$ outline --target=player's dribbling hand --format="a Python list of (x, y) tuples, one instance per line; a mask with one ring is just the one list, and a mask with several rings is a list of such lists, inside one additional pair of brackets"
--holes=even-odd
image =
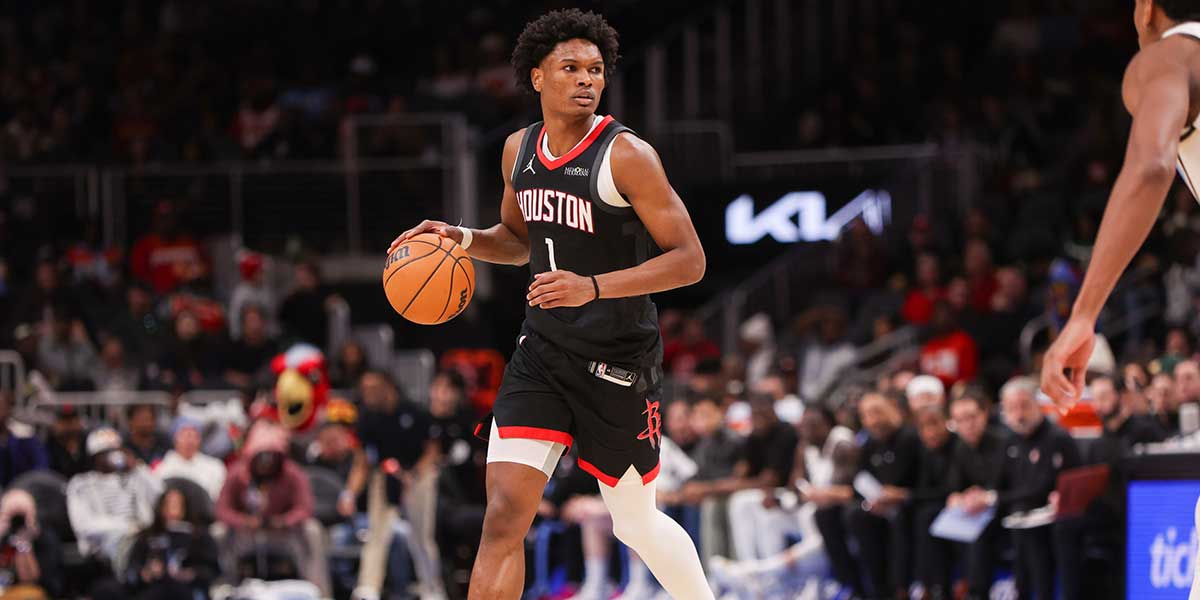
[[(1095, 322), (1084, 318), (1071, 317), (1054, 342), (1044, 355), (1041, 376), (1041, 390), (1060, 406), (1066, 407), (1080, 400), (1084, 389), (1086, 366), (1095, 345)], [(1065, 372), (1066, 368), (1072, 371), (1069, 379)]]
[(561, 307), (578, 307), (592, 301), (597, 296), (591, 278), (581, 276), (569, 271), (558, 270), (535, 274), (527, 295), (527, 300), (531, 306), (547, 309)]
[(388, 249), (387, 254), (389, 255), (401, 244), (408, 239), (416, 235), (423, 233), (434, 233), (441, 236), (449, 238), (460, 244), (462, 243), (462, 232), (456, 227), (440, 221), (427, 220), (423, 220), (420, 224), (403, 232), (392, 242)]

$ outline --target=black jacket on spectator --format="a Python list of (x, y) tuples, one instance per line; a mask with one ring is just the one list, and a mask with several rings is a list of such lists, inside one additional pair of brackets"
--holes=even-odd
[(324, 349), (326, 345), (328, 333), (328, 317), (325, 311), (325, 302), (326, 294), (318, 289), (311, 291), (298, 290), (285, 298), (280, 306), (279, 319), (289, 336), (293, 337), (295, 341), (303, 341)]
[(735, 439), (733, 434), (721, 428), (711, 436), (700, 439), (695, 445), (690, 455), (698, 467), (697, 474), (692, 478), (698, 481), (711, 481), (729, 477), (732, 473), (740, 452), (742, 451), (741, 444)]
[(49, 468), (58, 473), (68, 480), (75, 475), (91, 470), (91, 462), (86, 453), (85, 445), (81, 442), (76, 452), (73, 453), (52, 436), (47, 441), (46, 445), (49, 458)]
[(1030, 436), (1014, 436), (1005, 447), (1005, 458), (996, 486), (1001, 514), (1031, 510), (1047, 505), (1049, 494), (1056, 489), (1058, 474), (1063, 470), (1081, 465), (1080, 451), (1073, 438), (1061, 428), (1047, 420), (1043, 419)]
[[(157, 530), (150, 528), (138, 534), (131, 548), (124, 583), (128, 592), (138, 594), (138, 598), (192, 598), (196, 591), (203, 592), (206, 598), (208, 588), (219, 574), (218, 548), (215, 541), (204, 528), (195, 528), (191, 531)], [(142, 581), (141, 572), (150, 560), (161, 560), (164, 565), (173, 563), (182, 568), (191, 568), (194, 572), (194, 580), (185, 583), (173, 580), (167, 575), (154, 582)]]
[[(357, 434), (371, 468), (378, 468), (389, 459), (395, 459), (404, 469), (411, 469), (423, 455), (427, 442), (432, 439), (432, 418), (425, 409), (408, 400), (400, 399), (394, 412), (389, 413), (367, 410), (361, 412), (357, 422)], [(393, 477), (386, 477), (389, 502), (396, 503), (400, 497), (399, 481)]]
[(911, 489), (917, 482), (921, 454), (923, 446), (914, 429), (905, 426), (886, 440), (867, 439), (862, 448), (859, 457), (859, 471), (868, 472), (882, 484)]
[(229, 343), (225, 363), (225, 368), (253, 377), (267, 365), (278, 352), (279, 348), (273, 341), (267, 340), (263, 344), (255, 346), (247, 344), (245, 340), (237, 340)]
[(954, 456), (958, 451), (958, 447), (964, 445), (958, 437), (952, 434), (940, 448), (932, 449), (922, 446), (920, 457), (917, 480), (911, 492), (911, 498), (914, 503), (932, 503), (943, 504), (951, 491), (949, 475)]
[(972, 487), (978, 487), (982, 489), (991, 489), (999, 479), (1000, 471), (1004, 463), (1008, 439), (1012, 433), (989, 426), (984, 433), (977, 447), (972, 447), (960, 439), (954, 450), (950, 465), (947, 485), (950, 492), (960, 492)]
[(743, 447), (742, 458), (747, 464), (749, 468), (747, 476), (756, 477), (768, 469), (772, 470), (779, 479), (774, 485), (779, 486), (785, 485), (792, 471), (795, 460), (796, 448), (799, 442), (795, 429), (787, 423), (777, 421), (765, 431), (750, 435), (746, 440)]

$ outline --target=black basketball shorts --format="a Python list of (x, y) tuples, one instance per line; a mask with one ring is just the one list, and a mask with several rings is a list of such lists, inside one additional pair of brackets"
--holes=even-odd
[(605, 484), (613, 488), (632, 465), (646, 485), (658, 475), (662, 418), (660, 414), (662, 374), (658, 367), (641, 367), (631, 364), (615, 365), (572, 353), (525, 327), (504, 374), (492, 413), (476, 427), (475, 434), (486, 441), (494, 417), (500, 439), (519, 438), (558, 442), (568, 446), (577, 445), (579, 466)]

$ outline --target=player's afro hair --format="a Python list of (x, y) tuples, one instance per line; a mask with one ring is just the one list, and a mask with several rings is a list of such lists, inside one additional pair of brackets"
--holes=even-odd
[(576, 9), (565, 9), (552, 11), (527, 24), (518, 39), (511, 58), (518, 84), (528, 92), (535, 93), (530, 76), (531, 69), (538, 67), (542, 61), (559, 43), (573, 39), (584, 39), (594, 44), (599, 48), (606, 70), (612, 70), (619, 57), (618, 34), (601, 15)]
[(1154, 0), (1154, 3), (1160, 7), (1169, 18), (1178, 21), (1183, 21), (1200, 20), (1200, 0)]

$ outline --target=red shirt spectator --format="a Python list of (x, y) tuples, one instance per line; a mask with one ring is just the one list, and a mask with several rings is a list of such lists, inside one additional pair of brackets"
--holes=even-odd
[(935, 304), (932, 324), (935, 336), (922, 346), (920, 354), (920, 367), (923, 372), (939, 377), (947, 388), (960, 381), (969, 381), (975, 377), (978, 367), (978, 354), (976, 345), (973, 339), (955, 323), (953, 313), (948, 303), (943, 301)]
[(240, 460), (231, 468), (216, 505), (216, 516), (219, 521), (231, 527), (256, 529), (265, 527), (276, 529), (297, 527), (313, 515), (314, 501), (307, 477), (286, 454), (287, 446), (286, 432), (278, 425), (260, 422), (251, 430)]
[(676, 375), (686, 375), (693, 372), (697, 364), (707, 359), (720, 358), (720, 351), (716, 344), (705, 337), (702, 324), (699, 320), (689, 318), (684, 324), (682, 334), (679, 338), (667, 344), (664, 348), (663, 370)]
[(198, 243), (189, 235), (176, 233), (174, 210), (168, 203), (161, 203), (156, 209), (153, 231), (141, 237), (135, 244), (131, 253), (131, 268), (134, 276), (152, 287), (156, 293), (163, 294), (173, 291), (183, 283), (201, 278), (208, 273), (207, 261)]
[(924, 325), (929, 323), (933, 313), (935, 303), (945, 298), (945, 291), (940, 282), (940, 268), (939, 261), (936, 255), (929, 253), (922, 253), (917, 260), (916, 276), (917, 281), (915, 286), (906, 297), (901, 313), (905, 320), (912, 324)]

